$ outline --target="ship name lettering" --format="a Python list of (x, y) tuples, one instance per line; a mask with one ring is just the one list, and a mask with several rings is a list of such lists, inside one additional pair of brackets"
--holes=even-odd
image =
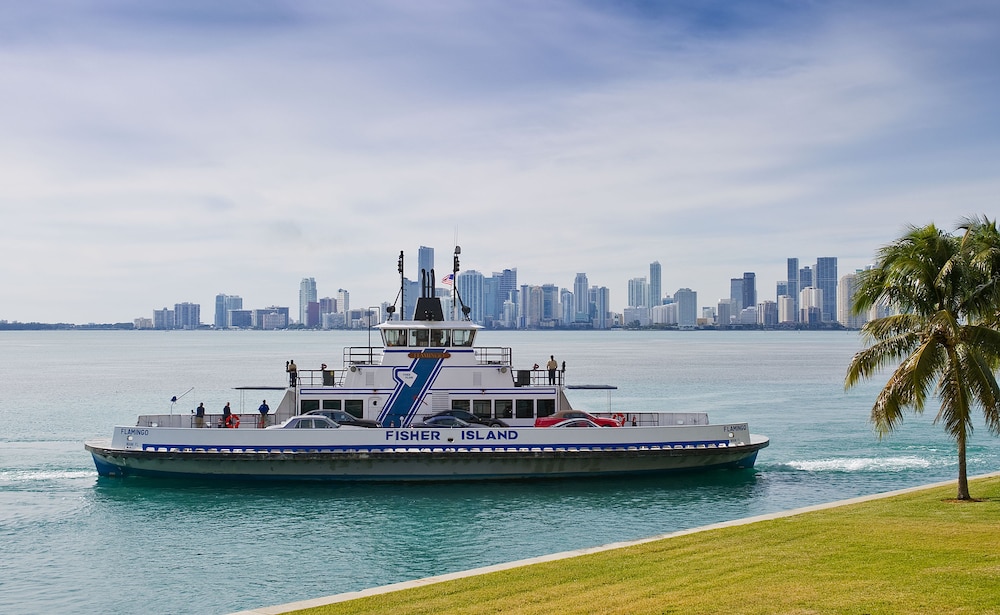
[(441, 434), (439, 430), (416, 429), (414, 430), (390, 430), (386, 432), (386, 441), (441, 441)]
[(737, 425), (725, 425), (723, 430), (730, 431), (747, 431), (749, 427), (745, 424), (739, 424)]
[(149, 429), (125, 428), (120, 428), (121, 435), (131, 435), (148, 436), (149, 434)]
[(515, 440), (518, 436), (518, 432), (514, 430), (491, 430), (487, 431), (478, 429), (463, 430), (461, 438), (464, 440), (478, 440), (482, 441), (495, 440)]

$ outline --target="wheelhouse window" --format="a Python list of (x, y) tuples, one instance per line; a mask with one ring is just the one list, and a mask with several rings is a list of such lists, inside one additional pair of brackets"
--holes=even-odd
[(384, 342), (387, 347), (402, 346), (407, 346), (408, 332), (407, 330), (397, 329), (388, 329), (383, 331), (383, 336)]
[(476, 330), (457, 329), (452, 332), (452, 337), (451, 346), (472, 346)]
[(430, 339), (429, 344), (431, 347), (450, 346), (451, 338), (451, 330), (446, 330), (434, 329), (430, 331)]
[(429, 343), (429, 331), (425, 329), (418, 329), (411, 332), (414, 334), (415, 343), (414, 345), (418, 347), (427, 347)]

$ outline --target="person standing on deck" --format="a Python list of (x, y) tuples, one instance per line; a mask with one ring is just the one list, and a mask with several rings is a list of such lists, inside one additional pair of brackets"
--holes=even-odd
[(558, 368), (558, 364), (554, 358), (554, 355), (550, 355), (550, 360), (546, 363), (546, 368), (548, 371), (549, 384), (553, 386), (556, 382), (556, 373)]
[(198, 405), (195, 411), (195, 427), (200, 428), (204, 427), (204, 422), (206, 411), (203, 402)]
[(289, 386), (293, 387), (296, 386), (297, 376), (297, 367), (293, 360), (291, 360), (286, 363), (286, 370), (289, 376)]
[(269, 411), (269, 407), (264, 399), (262, 403), (258, 408), (260, 415), (259, 427), (264, 429), (267, 425), (267, 418)]

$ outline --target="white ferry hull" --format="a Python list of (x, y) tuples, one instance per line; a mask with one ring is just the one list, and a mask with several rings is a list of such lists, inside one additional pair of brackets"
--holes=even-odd
[[(129, 449), (120, 442), (87, 442), (100, 475), (253, 480), (408, 481), (485, 480), (613, 476), (753, 467), (758, 450), (768, 445), (767, 438), (743, 432), (732, 433), (715, 427), (691, 427), (579, 429), (557, 430), (542, 428), (479, 430), (337, 430), (323, 438), (318, 434), (283, 434), (278, 430), (262, 430), (237, 439), (235, 431), (213, 430), (216, 442), (205, 436), (203, 443), (170, 443), (174, 431), (191, 435), (193, 430), (116, 428), (116, 440), (125, 432), (134, 432)], [(403, 434), (425, 438), (418, 443), (396, 439)], [(461, 440), (463, 433), (472, 436), (473, 440)]]

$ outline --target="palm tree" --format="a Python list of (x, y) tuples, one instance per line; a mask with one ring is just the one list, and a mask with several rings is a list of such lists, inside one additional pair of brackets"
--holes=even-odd
[(845, 389), (867, 379), (886, 366), (897, 365), (874, 403), (870, 419), (880, 439), (900, 425), (905, 408), (922, 413), (929, 393), (940, 399), (940, 407), (934, 422), (943, 422), (946, 432), (955, 439), (958, 451), (958, 500), (970, 500), (966, 468), (966, 443), (973, 430), (971, 418), (976, 405), (982, 409), (989, 431), (1000, 436), (1000, 389), (993, 371), (1000, 363), (1000, 334), (995, 327), (1000, 319), (1000, 236), (994, 223), (984, 218), (967, 219), (959, 229), (964, 231), (962, 237), (944, 232), (932, 225), (910, 228), (904, 236), (880, 250), (875, 267), (862, 273), (852, 308), (858, 314), (878, 305), (892, 306), (898, 313), (868, 322), (861, 331), (868, 347), (854, 355), (846, 374)]

